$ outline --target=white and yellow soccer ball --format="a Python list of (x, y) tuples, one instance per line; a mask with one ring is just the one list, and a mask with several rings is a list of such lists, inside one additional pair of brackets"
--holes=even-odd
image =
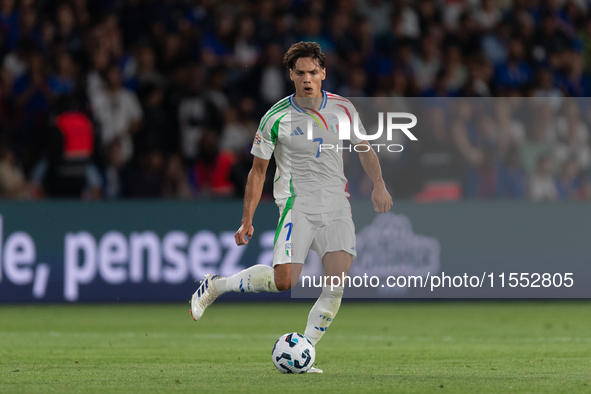
[(272, 356), (273, 362), (277, 369), (283, 373), (292, 373), (297, 374), (307, 372), (313, 365), (315, 361), (315, 349), (311, 342), (303, 335), (298, 333), (289, 333), (280, 337), (276, 342), (272, 351)]

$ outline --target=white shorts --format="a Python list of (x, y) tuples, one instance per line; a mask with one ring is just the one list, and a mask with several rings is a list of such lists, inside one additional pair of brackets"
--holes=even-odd
[(326, 252), (344, 251), (356, 258), (356, 245), (355, 230), (350, 207), (323, 214), (308, 214), (292, 209), (287, 209), (287, 212), (282, 212), (276, 232), (274, 244), (273, 265), (291, 263), (303, 264), (310, 249), (314, 250), (321, 260)]

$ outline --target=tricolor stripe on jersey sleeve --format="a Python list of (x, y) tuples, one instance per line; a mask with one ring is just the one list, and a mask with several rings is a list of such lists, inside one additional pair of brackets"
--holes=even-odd
[(268, 110), (261, 120), (253, 144), (251, 151), (252, 154), (258, 157), (266, 160), (270, 159), (274, 151), (276, 143), (278, 139), (281, 120), (287, 115), (291, 106), (288, 97), (286, 97), (278, 102)]
[(327, 99), (329, 100), (338, 101), (342, 101), (347, 103), (352, 104), (349, 100), (344, 98), (341, 96), (332, 93), (328, 93), (327, 91)]
[(272, 127), (271, 130), (271, 141), (274, 145), (275, 144), (278, 137), (279, 128), (281, 120), (288, 114), (286, 113), (281, 116), (274, 122)]
[(291, 105), (289, 96), (276, 103), (268, 112), (267, 110), (267, 112), (261, 121), (261, 125), (258, 129), (263, 130), (266, 124), (273, 116), (274, 115), (281, 111), (285, 110)]

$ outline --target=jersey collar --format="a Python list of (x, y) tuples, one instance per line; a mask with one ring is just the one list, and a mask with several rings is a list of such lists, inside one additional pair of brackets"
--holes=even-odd
[[(299, 112), (301, 113), (305, 113), (306, 111), (295, 103), (294, 96), (295, 98), (295, 93), (290, 96), (289, 97), (289, 101), (292, 106)], [(327, 95), (326, 91), (322, 90), (323, 97), (321, 103), (319, 110), (321, 110), (325, 108), (327, 103)]]

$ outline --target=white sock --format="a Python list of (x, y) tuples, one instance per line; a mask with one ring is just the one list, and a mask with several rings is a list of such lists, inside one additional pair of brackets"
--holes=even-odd
[(213, 281), (220, 295), (229, 292), (257, 293), (262, 291), (269, 292), (278, 292), (274, 280), (274, 272), (273, 268), (268, 266), (258, 264), (243, 270), (236, 274), (226, 278), (217, 279)]
[(308, 319), (307, 326), (305, 332), (305, 336), (315, 345), (322, 337), (338, 312), (343, 294), (343, 287), (333, 287), (332, 291), (330, 287), (324, 287), (321, 295), (311, 310)]

